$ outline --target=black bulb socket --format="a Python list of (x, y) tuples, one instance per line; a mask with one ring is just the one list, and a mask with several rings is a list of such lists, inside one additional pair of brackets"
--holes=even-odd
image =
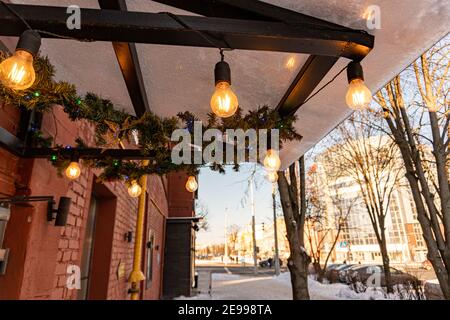
[(226, 82), (231, 85), (231, 72), (230, 67), (228, 63), (224, 61), (219, 61), (215, 66), (214, 72), (215, 78), (215, 85), (216, 85), (220, 82)]
[(347, 67), (347, 74), (348, 82), (349, 84), (352, 80), (359, 79), (363, 81), (364, 81), (364, 78), (363, 69), (360, 63), (358, 62), (353, 61), (349, 63)]
[(27, 52), (34, 56), (37, 54), (40, 48), (41, 44), (41, 38), (38, 32), (37, 32), (33, 30), (25, 30), (21, 35), (19, 39), (16, 47), (16, 51), (18, 50), (22, 50)]

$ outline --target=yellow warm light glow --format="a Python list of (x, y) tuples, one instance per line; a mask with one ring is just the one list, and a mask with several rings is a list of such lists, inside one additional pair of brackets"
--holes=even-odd
[(293, 70), (296, 65), (296, 60), (294, 56), (290, 56), (292, 57), (289, 57), (285, 63), (285, 68), (289, 70)]
[(0, 65), (0, 80), (4, 86), (14, 90), (24, 90), (32, 86), (35, 80), (35, 71), (33, 65), (33, 56), (29, 53), (25, 51), (21, 50), (17, 50), (14, 55), (4, 60)]
[(266, 176), (269, 181), (273, 183), (277, 182), (278, 178), (278, 175), (276, 171), (269, 171)]
[(348, 90), (346, 96), (346, 102), (349, 108), (356, 110), (362, 110), (368, 108), (372, 100), (372, 95), (370, 91), (364, 83), (364, 81), (360, 79), (355, 79), (350, 82)]
[(186, 190), (190, 192), (195, 192), (197, 190), (198, 186), (198, 184), (194, 176), (189, 176), (189, 177), (186, 183)]
[(280, 159), (277, 151), (272, 149), (268, 149), (270, 150), (267, 150), (266, 157), (264, 158), (264, 162), (263, 162), (266, 169), (270, 171), (278, 171), (281, 165), (281, 161)]
[(367, 20), (368, 21), (372, 20), (374, 17), (374, 12), (370, 7), (366, 9), (362, 15), (363, 19)]
[(224, 118), (232, 116), (236, 111), (238, 107), (238, 100), (236, 96), (232, 90), (230, 84), (226, 82), (220, 82), (216, 84), (215, 91), (212, 97), (210, 103), (212, 110), (217, 116)]
[(142, 191), (142, 189), (140, 185), (135, 181), (137, 180), (133, 180), (128, 188), (128, 194), (132, 197), (134, 198), (139, 197)]
[(65, 173), (68, 178), (74, 180), (72, 179), (77, 179), (80, 175), (81, 174), (81, 170), (79, 165), (78, 162), (71, 162), (67, 168), (66, 169)]

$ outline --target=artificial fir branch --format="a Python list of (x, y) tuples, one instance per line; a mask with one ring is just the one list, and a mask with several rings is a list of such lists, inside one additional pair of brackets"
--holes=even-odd
[[(132, 181), (146, 174), (156, 174), (163, 175), (173, 171), (183, 170), (193, 175), (197, 174), (201, 165), (174, 165), (171, 160), (172, 132), (182, 127), (192, 133), (195, 121), (199, 121), (199, 117), (188, 111), (178, 113), (176, 117), (163, 118), (147, 111), (142, 117), (137, 117), (115, 107), (111, 101), (102, 98), (93, 93), (88, 93), (83, 97), (79, 96), (74, 85), (66, 82), (58, 82), (54, 80), (55, 70), (47, 57), (37, 56), (34, 60), (34, 67), (36, 71), (36, 81), (29, 89), (21, 91), (12, 90), (0, 85), (0, 98), (8, 104), (41, 112), (49, 111), (54, 105), (61, 105), (72, 121), (87, 120), (95, 126), (95, 147), (106, 148), (117, 146), (119, 142), (125, 141), (130, 142), (130, 138), (134, 130), (138, 131), (139, 142), (138, 146), (144, 155), (152, 153), (155, 155), (147, 166), (143, 166), (140, 161), (136, 161), (113, 159), (93, 159), (83, 160), (83, 165), (102, 170), (99, 179), (103, 181), (124, 180)], [(262, 106), (244, 115), (241, 108), (232, 116), (228, 118), (219, 118), (213, 113), (208, 113), (206, 123), (201, 124), (203, 131), (210, 129), (217, 129), (224, 133), (228, 129), (256, 130), (265, 129), (279, 129), (280, 142), (301, 139), (294, 126), (296, 116), (281, 117), (277, 111), (267, 106)], [(61, 174), (70, 161), (62, 157), (59, 150), (63, 150), (63, 146), (57, 146), (52, 164), (59, 169), (57, 173)], [(50, 147), (54, 137), (43, 138), (41, 131), (34, 131), (32, 137), (35, 145), (41, 147)], [(211, 169), (224, 173), (224, 164), (214, 163), (208, 165)], [(76, 139), (77, 148), (88, 148), (87, 144), (80, 139)], [(239, 171), (239, 163), (235, 160), (232, 164), (234, 170)], [(0, 52), (0, 62), (8, 56)], [(203, 148), (208, 142), (203, 142)]]

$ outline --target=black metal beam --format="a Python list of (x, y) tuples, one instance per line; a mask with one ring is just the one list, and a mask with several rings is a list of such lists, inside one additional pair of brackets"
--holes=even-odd
[(80, 158), (91, 159), (102, 159), (109, 158), (122, 159), (133, 160), (150, 159), (154, 158), (156, 153), (152, 151), (148, 154), (144, 155), (140, 149), (111, 149), (89, 148), (84, 148), (80, 149), (76, 148), (65, 149), (43, 148), (24, 148), (22, 157), (27, 158), (47, 158), (52, 155), (56, 154), (64, 158), (70, 159), (74, 155)]
[(10, 53), (10, 51), (6, 45), (0, 40), (0, 51), (2, 51), (6, 53)]
[(334, 65), (338, 59), (335, 57), (311, 55), (307, 60), (300, 70), (296, 77), (279, 103), (277, 109), (282, 116), (290, 115), (294, 114), (314, 90), (324, 77)]
[[(145, 112), (150, 110), (143, 78), (139, 62), (139, 60), (135, 43), (123, 42), (112, 42), (116, 57), (118, 62), (135, 112), (138, 117), (142, 116)], [(123, 11), (127, 11), (126, 3), (125, 0), (98, 0), (99, 4), (102, 9), (118, 10)]]
[[(326, 28), (289, 25), (281, 22), (253, 21), (210, 17), (188, 16), (178, 16), (191, 28), (185, 28), (171, 17), (162, 13), (126, 12), (113, 10), (81, 9), (81, 29), (68, 30), (66, 26), (66, 8), (62, 7), (25, 5), (9, 5), (26, 19), (33, 28), (55, 33), (68, 37), (101, 41), (111, 41), (205, 47), (214, 46), (203, 38), (197, 31), (207, 33), (216, 39), (217, 45), (223, 47), (230, 46), (235, 49), (292, 52), (349, 58), (355, 60), (360, 60), (366, 56), (373, 47), (374, 37), (362, 31)], [(18, 36), (25, 28), (22, 21), (5, 8), (0, 6), (0, 35), (9, 36)], [(43, 33), (42, 37), (53, 37)]]
[[(241, 1), (243, 0), (199, 0), (195, 1), (175, 0), (153, 0), (153, 1), (206, 16), (228, 18), (252, 20), (280, 21), (292, 25), (299, 25), (303, 24), (307, 27), (322, 29), (339, 29), (345, 31), (352, 29), (332, 23), (264, 2), (253, 0)], [(311, 55), (303, 66), (283, 97), (277, 106), (279, 113), (283, 116), (294, 114), (315, 89), (324, 77), (331, 69), (337, 61), (337, 57)]]
[(17, 156), (22, 156), (22, 149), (24, 145), (23, 141), (19, 139), (8, 131), (2, 127), (0, 127), (0, 147), (4, 148), (11, 153)]
[(310, 16), (284, 8), (269, 3), (256, 0), (197, 0), (193, 1), (187, 0), (153, 0), (153, 1), (198, 14), (203, 16), (214, 17), (249, 20), (270, 21), (275, 21), (282, 22), (293, 25), (298, 24), (305, 24), (317, 27), (347, 30), (351, 30), (350, 28), (336, 24), (314, 17)]

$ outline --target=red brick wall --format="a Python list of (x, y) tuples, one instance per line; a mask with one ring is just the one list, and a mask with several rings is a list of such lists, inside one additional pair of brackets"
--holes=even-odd
[(186, 182), (188, 178), (187, 174), (183, 172), (176, 172), (168, 174), (169, 192), (168, 196), (169, 206), (169, 217), (192, 217), (194, 213), (193, 206), (194, 197), (194, 193), (188, 192), (185, 187)]
[[(89, 211), (90, 199), (96, 171), (82, 167), (82, 175), (75, 181), (71, 182), (67, 178), (58, 176), (55, 168), (45, 159), (27, 160), (20, 160), (0, 148), (0, 194), (7, 195), (17, 194), (19, 187), (26, 186), (32, 195), (53, 195), (58, 203), (60, 195), (73, 198), (66, 227), (57, 227), (46, 221), (46, 203), (35, 203), (27, 207), (14, 206), (7, 229), (4, 247), (12, 248), (6, 276), (0, 276), (0, 299), (76, 299), (78, 292), (66, 288), (67, 275), (66, 270), (69, 264), (80, 265), (85, 230), (86, 218)], [(133, 242), (137, 208), (137, 200), (128, 196), (125, 185), (119, 182), (105, 184), (106, 188), (117, 198), (113, 234), (109, 281), (107, 292), (107, 299), (129, 299), (127, 278), (131, 270), (134, 244), (124, 241), (124, 234), (128, 231), (133, 231)], [(149, 178), (149, 195), (159, 209), (149, 201), (147, 225), (155, 230), (155, 241), (159, 245), (160, 265), (154, 267), (154, 280), (151, 287), (145, 292), (144, 297), (149, 299), (159, 298), (164, 247), (164, 225), (168, 210), (167, 199), (167, 182), (163, 185), (164, 179), (155, 176)], [(74, 139), (79, 136), (88, 143), (93, 142), (93, 129), (87, 122), (71, 122), (60, 108), (54, 107), (57, 127), (51, 114), (45, 114), (42, 127), (45, 134), (57, 135), (56, 143), (64, 145), (74, 144)], [(18, 122), (17, 110), (2, 105), (0, 121), (1, 126), (14, 133)], [(125, 277), (118, 279), (117, 272), (119, 262), (125, 263)], [(157, 261), (157, 250), (153, 260)]]
[[(152, 282), (149, 285), (146, 280), (144, 284), (145, 291), (142, 297), (146, 300), (158, 299), (161, 297), (162, 279), (164, 256), (165, 225), (168, 211), (167, 194), (167, 179), (153, 176), (149, 180), (148, 212), (146, 218), (147, 230), (148, 230), (145, 236), (145, 244), (148, 240), (149, 230), (153, 233), (154, 238)], [(143, 266), (144, 274), (146, 274), (147, 266), (147, 259), (144, 259)]]

